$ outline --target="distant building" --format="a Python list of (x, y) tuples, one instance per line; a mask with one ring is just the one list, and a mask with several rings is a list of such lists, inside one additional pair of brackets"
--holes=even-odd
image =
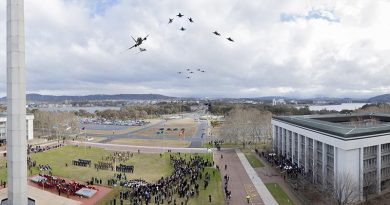
[(351, 178), (356, 187), (355, 193), (358, 199), (362, 200), (363, 196), (366, 191), (378, 193), (390, 186), (390, 114), (365, 113), (343, 115), (339, 114), (325, 115), (289, 116), (276, 116), (272, 118), (273, 136), (273, 146), (276, 153), (283, 156), (304, 169), (307, 174), (315, 179), (316, 183), (329, 187), (335, 186), (336, 181), (344, 174), (348, 174)]
[(284, 99), (273, 99), (272, 105), (274, 106), (277, 105), (285, 105), (286, 103)]
[[(6, 141), (6, 137), (7, 127), (6, 129), (7, 115), (5, 114), (0, 114), (0, 142), (3, 143)], [(27, 137), (26, 135), (27, 140), (32, 140), (33, 138), (33, 125), (34, 115), (32, 114), (27, 114), (26, 117), (26, 131)]]

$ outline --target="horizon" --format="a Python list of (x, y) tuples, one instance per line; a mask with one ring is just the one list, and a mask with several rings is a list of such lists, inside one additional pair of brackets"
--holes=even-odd
[[(85, 0), (51, 0), (43, 5), (38, 1), (26, 0), (25, 4), (26, 64), (27, 92), (54, 95), (88, 95), (96, 93), (112, 94), (117, 93), (157, 93), (168, 96), (226, 98), (255, 98), (259, 96), (292, 96), (300, 98), (312, 98), (321, 96), (343, 98), (366, 98), (390, 92), (389, 77), (383, 74), (389, 71), (390, 61), (387, 57), (390, 50), (386, 43), (390, 30), (385, 19), (389, 17), (390, 2), (384, 1), (367, 2), (363, 1), (339, 2), (320, 1), (314, 2), (301, 1), (295, 2), (272, 2), (243, 0), (182, 2), (178, 0), (171, 0), (160, 2), (150, 0), (142, 1), (104, 0), (91, 1)], [(133, 49), (123, 52), (134, 43), (131, 37), (143, 37), (151, 34), (141, 46), (148, 51), (137, 54), (138, 50)], [(5, 68), (5, 43), (0, 43), (0, 67)], [(0, 26), (5, 27), (5, 0), (0, 6)], [(5, 69), (0, 75), (0, 95), (5, 95)], [(193, 70), (194, 74), (181, 75), (176, 72), (184, 72), (188, 68)], [(180, 12), (185, 15), (181, 20), (175, 16)], [(0, 33), (0, 38), (5, 38), (5, 28)], [(193, 17), (194, 23), (187, 22), (187, 17)], [(216, 29), (222, 36), (216, 36), (212, 33)], [(174, 22), (168, 25), (168, 19), (174, 17)], [(227, 36), (233, 38), (234, 42), (226, 41)], [(182, 32), (178, 29), (182, 26), (188, 30)], [(206, 71), (204, 73), (196, 72), (198, 68)], [(190, 80), (184, 77), (191, 76)]]
[[(62, 97), (68, 96), (71, 97), (77, 97), (94, 96), (107, 95), (105, 96), (126, 95), (159, 95), (164, 97), (179, 98), (193, 98), (222, 99), (252, 99), (261, 98), (288, 99), (306, 100), (315, 99), (343, 99), (362, 100), (366, 100), (375, 97), (385, 95), (390, 95), (390, 93), (387, 93), (373, 96), (365, 97), (354, 97), (342, 96), (338, 97), (320, 96), (299, 97), (297, 96), (265, 96), (247, 97), (243, 96), (243, 97), (216, 97), (188, 96), (179, 96), (167, 95), (156, 93), (120, 93), (108, 94), (100, 93), (81, 95), (54, 95), (48, 94), (32, 93), (28, 93), (25, 95), (39, 95), (43, 96)], [(5, 95), (1, 97), (0, 98), (6, 98), (7, 96)]]

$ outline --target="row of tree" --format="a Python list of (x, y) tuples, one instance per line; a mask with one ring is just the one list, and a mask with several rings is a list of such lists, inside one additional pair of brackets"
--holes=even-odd
[(185, 103), (159, 103), (154, 105), (134, 105), (121, 107), (120, 110), (109, 109), (101, 111), (95, 111), (95, 113), (90, 113), (84, 110), (80, 110), (75, 112), (76, 116), (87, 117), (98, 117), (111, 120), (122, 120), (143, 119), (157, 117), (162, 115), (171, 114), (175, 114), (183, 112), (191, 112), (191, 106), (195, 106), (193, 104)]
[(267, 141), (271, 139), (272, 135), (272, 130), (271, 121), (272, 113), (265, 110), (261, 110), (253, 108), (246, 108), (238, 106), (230, 111), (226, 116), (221, 128), (221, 135), (225, 140), (238, 142), (236, 141), (246, 142), (250, 141), (252, 142)]
[(74, 113), (68, 112), (51, 112), (35, 110), (33, 111), (34, 117), (34, 135), (40, 136), (44, 136), (53, 137), (51, 136), (61, 137), (73, 135), (80, 133), (80, 129), (79, 122), (77, 117)]

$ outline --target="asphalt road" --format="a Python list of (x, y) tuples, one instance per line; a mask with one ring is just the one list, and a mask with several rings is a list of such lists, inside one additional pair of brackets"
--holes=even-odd
[[(104, 134), (87, 134), (88, 136), (97, 137), (104, 137), (108, 138), (104, 140), (99, 142), (100, 143), (108, 143), (115, 139), (123, 138), (132, 139), (157, 139), (161, 140), (168, 139), (162, 135), (140, 136), (135, 135), (137, 134), (135, 133), (141, 132), (151, 127), (157, 127), (164, 124), (166, 122), (165, 120), (161, 120), (160, 122), (154, 124), (150, 124), (146, 125), (140, 129), (132, 131), (127, 132), (129, 133), (121, 134), (108, 135)], [(205, 131), (208, 125), (207, 126), (207, 121), (199, 121), (197, 124), (197, 128), (195, 134), (191, 137), (187, 137), (183, 140), (190, 141), (191, 143), (189, 147), (190, 148), (202, 148), (203, 141), (209, 138), (207, 135), (202, 136)], [(186, 114), (182, 117), (186, 118), (199, 119), (199, 114), (189, 113), (191, 114)], [(181, 137), (169, 137), (169, 139), (177, 140), (181, 140), (183, 138)]]

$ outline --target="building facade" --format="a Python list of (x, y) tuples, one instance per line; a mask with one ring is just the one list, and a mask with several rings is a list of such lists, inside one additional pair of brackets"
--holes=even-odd
[[(30, 114), (27, 114), (26, 117), (26, 139), (28, 140), (32, 140), (34, 136), (33, 135), (33, 125), (34, 115)], [(6, 114), (0, 114), (0, 142), (3, 143), (6, 141), (6, 133), (7, 131), (6, 126), (7, 118)]]
[(362, 200), (365, 192), (375, 193), (379, 193), (388, 186), (390, 175), (390, 115), (382, 114), (366, 113), (367, 114), (336, 115), (285, 116), (272, 117), (273, 137), (273, 147), (276, 153), (283, 156), (304, 169), (306, 173), (312, 174), (315, 183), (333, 187), (340, 183), (341, 178), (347, 176), (352, 180), (358, 200)]

